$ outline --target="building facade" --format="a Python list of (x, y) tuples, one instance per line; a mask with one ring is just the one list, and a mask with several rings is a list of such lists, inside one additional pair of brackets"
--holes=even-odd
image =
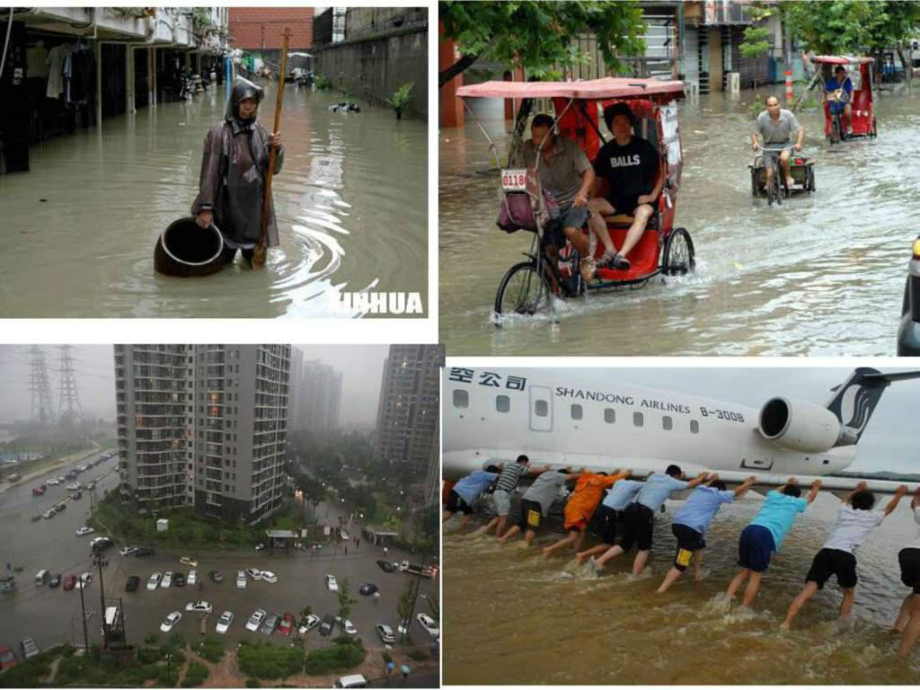
[(391, 345), (388, 358), (384, 366), (378, 412), (374, 456), (374, 462), (384, 461), (399, 465), (408, 465), (422, 481), (429, 473), (433, 444), (436, 448), (439, 431), (440, 370), (444, 362), (444, 348), (438, 345)]
[(315, 8), (311, 7), (229, 7), (228, 26), (232, 46), (275, 63), (279, 61), (285, 28), (290, 31), (289, 44), (289, 52), (304, 52), (313, 48), (314, 40), (314, 16)]
[(300, 412), (301, 428), (313, 434), (336, 431), (339, 427), (342, 388), (343, 378), (342, 373), (318, 360), (310, 360), (303, 363), (302, 394)]
[(295, 347), (292, 347), (291, 362), (291, 370), (289, 400), (289, 412), (288, 416), (289, 424), (289, 430), (292, 432), (300, 430), (301, 426), (301, 421), (303, 401), (303, 353)]
[(255, 524), (281, 507), (288, 413), (291, 347), (287, 345), (115, 345), (117, 411), (122, 500), (144, 514), (156, 514), (173, 507), (194, 506), (197, 511), (212, 517)]

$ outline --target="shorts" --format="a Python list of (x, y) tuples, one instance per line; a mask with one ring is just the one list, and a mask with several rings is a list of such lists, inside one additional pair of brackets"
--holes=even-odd
[(564, 524), (564, 529), (567, 531), (573, 531), (584, 532), (588, 526), (590, 518), (580, 514), (574, 521), (571, 521), (566, 517)]
[(904, 585), (912, 588), (914, 594), (920, 594), (920, 548), (906, 548), (899, 551), (898, 558), (901, 570), (901, 580)]
[(612, 205), (615, 210), (616, 214), (634, 215), (636, 209), (639, 205), (638, 200), (638, 195), (625, 197), (610, 197), (606, 200)]
[(590, 212), (587, 207), (574, 207), (570, 204), (560, 208), (560, 218), (550, 223), (546, 231), (544, 238), (544, 243), (561, 249), (566, 246), (567, 240), (563, 229), (567, 227), (581, 228), (585, 227), (590, 216)]
[(521, 501), (519, 527), (523, 531), (528, 531), (538, 532), (542, 518), (542, 507), (538, 502), (525, 499)]
[(616, 540), (618, 523), (621, 523), (623, 519), (622, 511), (618, 511), (607, 506), (601, 505), (595, 514), (594, 521), (598, 535), (606, 545), (614, 545)]
[(857, 585), (856, 559), (854, 554), (838, 549), (823, 548), (815, 555), (810, 569), (806, 577), (806, 581), (816, 583), (819, 589), (823, 589), (824, 585), (831, 576), (835, 574), (839, 586), (846, 589), (853, 588)]
[(493, 500), (498, 517), (507, 517), (510, 513), (511, 500), (510, 493), (504, 490), (495, 490), (493, 494)]
[(767, 528), (760, 525), (749, 525), (742, 531), (739, 543), (739, 556), (738, 565), (743, 568), (760, 573), (767, 570), (772, 554), (775, 550), (775, 544), (771, 533)]
[(446, 506), (446, 510), (452, 513), (461, 512), (465, 515), (469, 515), (473, 513), (473, 509), (454, 489), (449, 494)]
[(623, 513), (623, 523), (624, 527), (622, 535), (621, 546), (624, 552), (628, 552), (635, 543), (639, 551), (649, 551), (652, 547), (654, 523), (654, 515), (651, 509), (639, 503), (634, 503), (629, 505)]
[[(774, 151), (762, 150), (763, 164), (766, 168), (770, 168), (773, 164), (774, 159), (781, 155), (782, 151)], [(781, 144), (770, 143), (763, 146), (774, 149), (791, 150), (793, 146), (791, 142), (786, 142)]]
[(686, 570), (695, 552), (705, 548), (706, 544), (702, 534), (688, 526), (683, 524), (672, 524), (672, 531), (677, 540), (677, 549), (674, 561), (674, 567), (681, 571)]

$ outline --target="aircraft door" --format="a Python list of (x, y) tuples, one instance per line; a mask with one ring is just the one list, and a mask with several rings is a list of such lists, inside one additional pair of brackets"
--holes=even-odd
[(547, 387), (539, 386), (530, 386), (530, 430), (535, 431), (548, 432), (552, 431), (553, 425), (553, 406), (552, 389)]

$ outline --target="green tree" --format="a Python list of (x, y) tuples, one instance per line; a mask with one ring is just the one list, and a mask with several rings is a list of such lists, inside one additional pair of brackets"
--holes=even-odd
[(400, 619), (400, 627), (404, 627), (404, 631), (401, 635), (401, 641), (407, 642), (409, 637), (409, 630), (411, 627), (411, 618), (414, 608), (416, 577), (406, 578), (406, 584), (404, 590), (399, 599), (397, 605), (397, 609)]
[(637, 0), (619, 2), (575, 1), (544, 2), (528, 0), (469, 2), (446, 0), (439, 3), (439, 16), (445, 27), (444, 37), (455, 41), (462, 57), (439, 73), (439, 86), (443, 86), (480, 59), (503, 63), (509, 67), (520, 66), (531, 76), (540, 79), (560, 78), (560, 69), (585, 62), (589, 58), (578, 49), (576, 39), (585, 34), (595, 34), (605, 63), (609, 70), (619, 72), (624, 68), (617, 56), (643, 54), (645, 47), (641, 34), (646, 26)]
[[(767, 54), (771, 46), (767, 39), (771, 33), (765, 22), (773, 13), (772, 9), (764, 7), (761, 3), (757, 2), (751, 6), (750, 11), (753, 22), (750, 26), (745, 27), (743, 40), (739, 47), (741, 54), (744, 58), (754, 60)], [(757, 90), (757, 80), (755, 72), (754, 83), (754, 89)]]
[(832, 0), (824, 2), (798, 2), (794, 0), (782, 0), (780, 5), (783, 16), (793, 35), (818, 54), (876, 53), (882, 50), (903, 48), (920, 25), (920, 3), (915, 2), (859, 0)]
[(349, 617), (352, 605), (358, 602), (350, 596), (350, 587), (348, 578), (344, 578), (342, 582), (339, 585), (339, 591), (337, 596), (339, 607), (339, 615), (343, 622), (342, 624), (344, 627), (344, 621)]

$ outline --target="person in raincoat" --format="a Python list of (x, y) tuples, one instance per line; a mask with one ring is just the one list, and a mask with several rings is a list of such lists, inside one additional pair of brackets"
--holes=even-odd
[[(277, 147), (273, 174), (279, 174), (283, 164), (284, 152), (280, 133), (271, 134), (256, 119), (258, 108), (264, 94), (262, 88), (238, 76), (233, 84), (223, 123), (209, 131), (204, 141), (199, 193), (192, 206), (192, 212), (199, 226), (206, 228), (213, 223), (222, 233), (225, 245), (223, 259), (228, 263), (233, 261), (239, 249), (250, 263), (257, 244), (262, 220), (263, 193), (268, 170), (271, 144)], [(279, 240), (273, 204), (270, 199), (266, 243), (268, 247), (278, 246)]]

